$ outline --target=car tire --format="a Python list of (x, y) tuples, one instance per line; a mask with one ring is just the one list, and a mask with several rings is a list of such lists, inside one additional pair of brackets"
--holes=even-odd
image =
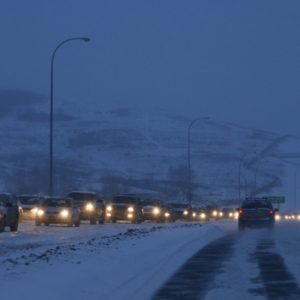
[(3, 217), (0, 222), (0, 232), (4, 232), (5, 228), (5, 218)]
[(16, 232), (18, 229), (18, 222), (10, 226), (10, 231), (12, 232)]
[(93, 225), (95, 225), (97, 223), (95, 218), (91, 218), (90, 220), (90, 224)]

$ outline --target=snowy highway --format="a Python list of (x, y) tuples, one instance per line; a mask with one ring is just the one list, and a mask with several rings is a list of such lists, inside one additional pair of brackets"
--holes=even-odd
[(0, 235), (0, 287), (2, 299), (39, 299), (42, 293), (44, 299), (121, 299), (210, 299), (300, 299), (299, 287), (300, 279), (299, 271), (300, 265), (300, 239), (299, 235), (300, 223), (279, 223), (273, 231), (265, 229), (257, 230), (247, 230), (241, 233), (237, 232), (237, 224), (233, 221), (221, 221), (201, 224), (195, 223), (157, 224), (153, 223), (133, 224), (109, 224), (92, 226), (84, 223), (80, 228), (70, 228), (58, 226), (36, 227), (30, 222), (22, 222), (19, 233), (6, 232)]

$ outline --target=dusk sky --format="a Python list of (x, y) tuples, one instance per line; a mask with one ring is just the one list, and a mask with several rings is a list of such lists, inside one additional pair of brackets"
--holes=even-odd
[(194, 117), (206, 115), (214, 119), (285, 133), (300, 134), (299, 122), (300, 108), (300, 0), (281, 1), (275, 0), (228, 1), (196, 0), (183, 1), (169, 0), (144, 1), (84, 0), (2, 0), (0, 12), (1, 54), (1, 74), (0, 89), (25, 89), (48, 96), (50, 57), (55, 46), (65, 38), (85, 36), (92, 38), (90, 43), (74, 42), (64, 46), (57, 55), (55, 93), (57, 107), (60, 98), (84, 103), (83, 107), (98, 102), (105, 108), (126, 107), (163, 108), (175, 113), (182, 113)]

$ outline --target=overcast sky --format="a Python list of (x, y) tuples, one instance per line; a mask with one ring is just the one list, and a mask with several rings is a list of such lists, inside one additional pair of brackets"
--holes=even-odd
[(94, 102), (101, 103), (106, 107), (128, 106), (161, 107), (179, 113), (189, 114), (191, 118), (206, 115), (218, 120), (229, 121), (274, 131), (300, 134), (299, 122), (300, 114), (300, 0), (254, 0), (248, 1), (234, 0), (152, 0), (119, 0), (1, 0), (0, 8), (1, 58), (0, 68), (1, 72), (0, 89), (25, 89), (49, 95), (49, 66), (51, 52), (60, 41), (68, 37), (87, 36), (93, 40), (89, 43), (73, 42), (61, 49), (57, 56), (55, 96), (75, 101), (83, 101), (91, 106)]

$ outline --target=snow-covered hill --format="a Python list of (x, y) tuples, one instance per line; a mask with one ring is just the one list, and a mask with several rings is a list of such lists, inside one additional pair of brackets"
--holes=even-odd
[[(96, 102), (91, 106), (89, 102), (74, 103), (55, 97), (56, 118), (54, 131), (55, 175), (55, 193), (65, 193), (72, 189), (92, 189), (101, 191), (106, 195), (113, 193), (135, 192), (151, 194), (174, 200), (185, 200), (187, 183), (187, 128), (193, 117), (202, 117), (201, 111), (189, 118), (184, 112), (180, 116), (161, 110), (146, 111), (140, 108), (126, 108), (126, 102), (123, 108), (103, 109), (100, 103)], [(242, 197), (245, 193), (276, 194), (284, 194), (292, 188), (285, 183), (290, 181), (292, 169), (300, 156), (296, 150), (297, 138), (288, 135), (284, 136), (271, 132), (239, 126), (234, 124), (219, 121), (212, 119), (196, 123), (192, 130), (192, 160), (194, 201), (206, 200), (213, 201), (238, 198), (238, 171), (241, 160), (241, 187)], [(1, 117), (1, 183), (2, 189), (30, 193), (36, 192), (47, 193), (49, 119), (48, 114), (49, 104), (47, 98), (30, 92), (22, 91), (0, 91), (0, 99), (2, 104)]]

